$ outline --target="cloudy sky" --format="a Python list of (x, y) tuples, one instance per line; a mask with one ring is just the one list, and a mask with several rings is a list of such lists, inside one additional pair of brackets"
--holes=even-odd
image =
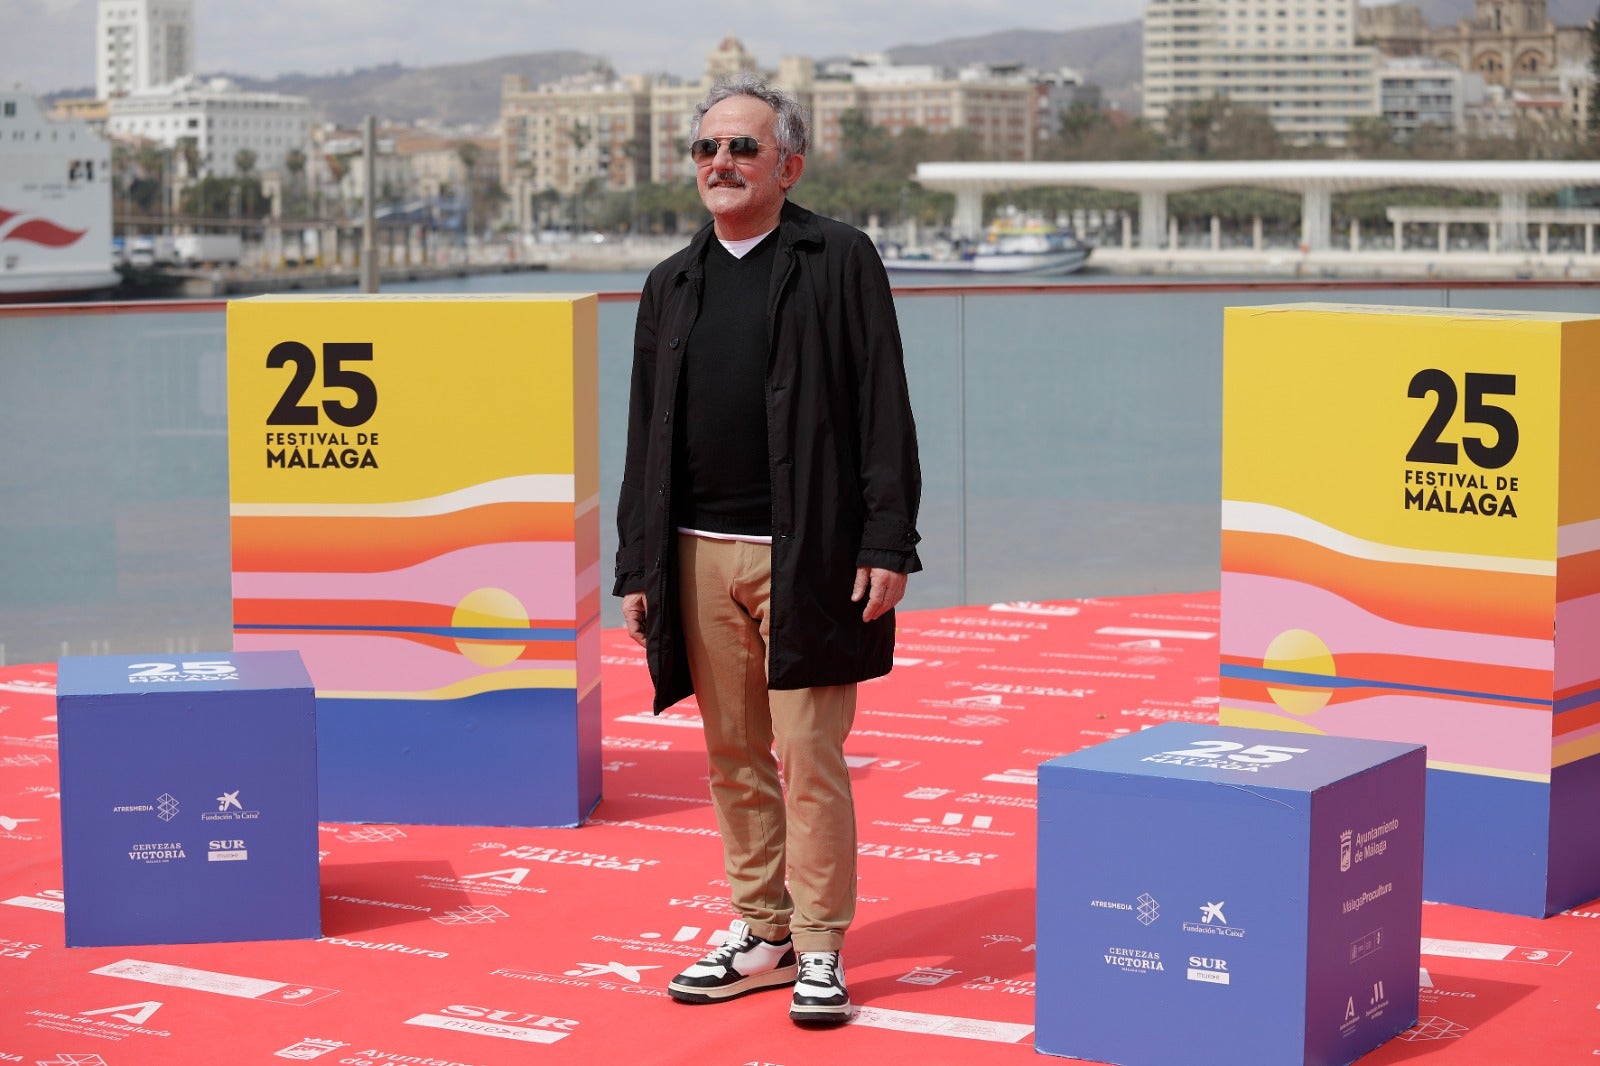
[[(1062, 30), (1139, 18), (1145, 0), (754, 0), (724, 0), (716, 6), (643, 0), (590, 0), (580, 3), (522, 0), (195, 0), (195, 65), (202, 74), (323, 74), (393, 62), (413, 67), (566, 47), (603, 55), (625, 74), (661, 71), (698, 76), (707, 54), (727, 34), (739, 37), (764, 63), (774, 67), (783, 54), (822, 56), (914, 45), (1008, 29)], [(0, 0), (0, 83), (39, 93), (94, 86), (94, 0)]]
[[(736, 35), (768, 66), (784, 54), (835, 55), (1019, 28), (1058, 31), (1140, 18), (1145, 0), (730, 0), (714, 6), (645, 0), (589, 0), (579, 3), (525, 0), (196, 0), (197, 69), (202, 73), (227, 72), (266, 77), (291, 72), (322, 74), (392, 62), (419, 66), (554, 49), (572, 49), (604, 55), (623, 73), (660, 71), (698, 76), (707, 53), (726, 35)], [(96, 0), (0, 0), (0, 83), (37, 92), (93, 87)]]

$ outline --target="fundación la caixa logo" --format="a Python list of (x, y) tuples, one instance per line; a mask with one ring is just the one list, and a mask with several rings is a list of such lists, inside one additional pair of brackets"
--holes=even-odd
[(201, 817), (202, 821), (252, 821), (260, 818), (260, 812), (256, 810), (246, 809), (239, 798), (241, 788), (225, 792), (216, 797), (217, 806), (216, 810), (202, 812)]

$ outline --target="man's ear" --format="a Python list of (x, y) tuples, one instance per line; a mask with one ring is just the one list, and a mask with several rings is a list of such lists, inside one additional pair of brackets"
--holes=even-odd
[(780, 187), (785, 191), (793, 187), (799, 180), (803, 171), (805, 162), (804, 156), (796, 155), (787, 156), (778, 174)]

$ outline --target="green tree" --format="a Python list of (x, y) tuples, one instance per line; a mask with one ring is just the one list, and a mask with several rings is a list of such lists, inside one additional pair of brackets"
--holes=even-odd
[(238, 199), (243, 217), (254, 217), (258, 212), (262, 196), (259, 178), (255, 174), (255, 169), (258, 159), (257, 153), (249, 148), (241, 148), (235, 153), (234, 162), (236, 172), (235, 183), (239, 190)]
[(1178, 157), (1199, 160), (1231, 160), (1280, 159), (1292, 155), (1264, 109), (1218, 95), (1206, 100), (1195, 101), (1173, 108), (1166, 118), (1167, 141)]
[(1058, 133), (1040, 145), (1040, 157), (1047, 160), (1074, 161), (1157, 160), (1167, 155), (1166, 145), (1159, 133), (1143, 120), (1130, 118), (1120, 112), (1110, 112), (1091, 103), (1079, 101), (1061, 112)]
[(917, 163), (932, 160), (976, 160), (983, 156), (975, 138), (965, 130), (936, 134), (921, 128), (910, 128), (896, 136), (873, 124), (860, 112), (846, 112), (841, 118), (841, 151), (837, 160), (811, 156), (795, 199), (813, 209), (864, 226), (874, 219), (886, 224), (912, 217), (932, 225), (948, 221), (954, 202), (949, 194), (929, 192), (914, 181)]
[(193, 182), (200, 178), (203, 168), (204, 161), (199, 149), (197, 137), (186, 136), (178, 139), (176, 146), (177, 154), (184, 164), (184, 175), (187, 180)]
[(287, 217), (298, 217), (304, 205), (304, 182), (308, 159), (303, 149), (295, 148), (286, 152), (284, 164), (289, 176), (289, 187), (287, 191), (287, 209), (285, 213)]
[(1589, 19), (1589, 116), (1586, 123), (1590, 157), (1600, 158), (1600, 8), (1596, 9), (1594, 18)]
[(116, 143), (113, 152), (113, 167), (122, 196), (118, 209), (126, 214), (148, 217), (164, 214), (164, 188), (166, 175), (171, 165), (171, 153), (156, 142), (144, 141), (135, 150)]
[(1401, 157), (1404, 153), (1403, 147), (1399, 142), (1399, 136), (1391, 121), (1381, 116), (1359, 116), (1351, 119), (1346, 138), (1346, 153), (1355, 159), (1387, 159)]
[(463, 189), (466, 200), (465, 211), (466, 229), (468, 234), (476, 232), (476, 203), (475, 190), (477, 165), (481, 157), (482, 148), (476, 141), (464, 140), (457, 143), (456, 152), (464, 171)]

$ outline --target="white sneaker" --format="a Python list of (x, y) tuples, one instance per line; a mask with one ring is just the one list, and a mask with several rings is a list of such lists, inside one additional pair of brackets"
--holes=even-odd
[(851, 1013), (851, 1006), (845, 982), (840, 952), (801, 952), (799, 958), (799, 972), (793, 995), (790, 1016), (794, 1022), (816, 1024), (839, 1024), (848, 1020)]
[(790, 937), (778, 942), (767, 941), (754, 935), (743, 920), (734, 920), (730, 926), (728, 939), (721, 946), (682, 972), (667, 985), (669, 995), (680, 1002), (701, 1004), (721, 1001), (762, 989), (793, 984), (796, 978), (796, 957)]

